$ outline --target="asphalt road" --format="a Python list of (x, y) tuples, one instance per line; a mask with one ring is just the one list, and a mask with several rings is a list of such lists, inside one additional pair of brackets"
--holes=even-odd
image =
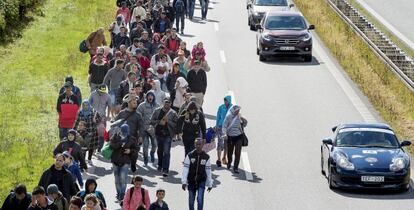
[[(413, 17), (414, 17), (412, 13), (414, 9), (414, 1), (410, 0), (356, 0), (375, 16), (381, 22), (387, 27), (401, 39), (405, 42), (414, 50), (414, 28)], [(407, 38), (410, 41), (406, 41)], [(372, 11), (369, 10), (372, 9)]]
[[(212, 71), (208, 73), (208, 87), (204, 109), (209, 118), (213, 119), (224, 95), (232, 90), (238, 104), (242, 106), (242, 114), (250, 121), (246, 130), (251, 145), (243, 150), (240, 175), (236, 175), (224, 169), (213, 168), (214, 182), (214, 189), (205, 195), (205, 209), (209, 210), (314, 209), (412, 209), (414, 194), (413, 190), (402, 194), (366, 192), (333, 191), (328, 188), (327, 181), (320, 173), (320, 147), (321, 139), (329, 135), (331, 127), (342, 122), (381, 121), (375, 111), (356, 87), (347, 77), (318, 39), (314, 36), (314, 57), (312, 63), (303, 63), (300, 59), (288, 58), (261, 63), (255, 53), (255, 32), (248, 31), (245, 1), (214, 1), (210, 3), (212, 8), (209, 12), (207, 22), (187, 21), (184, 38), (188, 43), (188, 49), (198, 41), (203, 41)], [(181, 190), (180, 179), (183, 157), (183, 147), (175, 144), (172, 149), (171, 172), (169, 177), (163, 178), (153, 166), (146, 169), (139, 166), (138, 173), (144, 177), (144, 184), (151, 194), (151, 199), (155, 200), (155, 189), (160, 188), (166, 189), (166, 200), (172, 210), (187, 209), (187, 193)], [(95, 165), (84, 175), (98, 178), (99, 189), (103, 191), (111, 210), (119, 209), (118, 204), (114, 203), (115, 197), (114, 180), (109, 162), (95, 160)], [(216, 161), (216, 153), (211, 151), (212, 162)], [(200, 18), (200, 10), (196, 9), (196, 16)], [(208, 120), (209, 125), (213, 124), (214, 120)]]

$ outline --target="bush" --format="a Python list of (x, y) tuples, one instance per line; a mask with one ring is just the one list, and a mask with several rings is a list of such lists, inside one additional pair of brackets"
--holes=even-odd
[(0, 42), (3, 43), (9, 41), (14, 37), (19, 35), (19, 33), (25, 24), (29, 21), (33, 20), (34, 14), (39, 14), (38, 6), (45, 1), (43, 0), (2, 0), (0, 3)]

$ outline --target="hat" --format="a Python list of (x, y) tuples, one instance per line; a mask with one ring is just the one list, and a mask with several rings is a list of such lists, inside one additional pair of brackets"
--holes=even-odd
[(107, 90), (106, 85), (102, 84), (100, 86), (99, 84), (98, 91), (101, 92), (106, 93)]
[(49, 195), (54, 194), (58, 194), (60, 192), (57, 185), (55, 184), (50, 184), (47, 188), (47, 194)]
[(121, 130), (121, 134), (125, 135), (125, 136), (129, 134), (129, 128), (128, 124), (123, 124), (120, 129)]
[(71, 128), (68, 132), (68, 134), (72, 134), (72, 135), (76, 136), (77, 132), (76, 130), (72, 129)]
[(73, 158), (69, 151), (66, 151), (61, 154), (64, 156), (66, 157), (64, 158), (69, 158), (73, 159)]
[(66, 81), (64, 85), (65, 89), (67, 87), (72, 87), (72, 82), (68, 81), (67, 82)]

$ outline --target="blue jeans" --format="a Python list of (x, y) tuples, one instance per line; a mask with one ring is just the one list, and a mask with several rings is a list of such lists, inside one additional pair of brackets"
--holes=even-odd
[(170, 136), (165, 137), (159, 136), (156, 137), (158, 146), (157, 154), (158, 156), (158, 169), (162, 169), (164, 172), (168, 172), (169, 171), (170, 161), (170, 152), (171, 148), (172, 140)]
[(143, 140), (143, 149), (144, 163), (147, 164), (148, 162), (148, 152), (150, 142), (151, 144), (151, 149), (150, 153), (152, 159), (154, 156), (155, 150), (156, 152), (157, 144), (156, 139), (155, 139), (149, 135), (145, 132), (144, 131)]
[(117, 193), (117, 198), (121, 201), (124, 197), (127, 186), (127, 182), (129, 169), (130, 165), (129, 164), (125, 164), (121, 167), (117, 166), (114, 164), (113, 163), (113, 168), (115, 180), (115, 185)]
[[(177, 31), (179, 30), (183, 31), (184, 30), (185, 22), (185, 15), (184, 13), (180, 14), (177, 13), (176, 16), (176, 27)], [(181, 28), (179, 27), (180, 25), (181, 22)]]
[(195, 6), (195, 0), (189, 0), (188, 9), (188, 14), (190, 19), (193, 19)]
[(203, 210), (203, 204), (205, 188), (205, 182), (203, 182), (196, 185), (188, 185), (189, 199), (189, 210), (194, 210), (194, 206), (196, 194), (197, 194), (197, 210)]
[(59, 126), (59, 137), (62, 142), (63, 138), (67, 137), (68, 132), (70, 128), (60, 128)]
[(208, 12), (209, 0), (201, 0), (201, 10), (202, 18), (205, 19), (206, 19), (207, 13)]

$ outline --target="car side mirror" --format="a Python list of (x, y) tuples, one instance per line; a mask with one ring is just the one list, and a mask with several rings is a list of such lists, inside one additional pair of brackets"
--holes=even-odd
[(333, 133), (334, 132), (335, 132), (337, 128), (337, 126), (335, 126), (331, 129)]
[(294, 7), (294, 4), (290, 4), (289, 6), (290, 8)]
[(411, 145), (411, 141), (406, 140), (402, 142), (401, 143), (400, 145), (402, 146), (400, 147), (409, 146)]
[(331, 138), (326, 138), (322, 140), (323, 144), (333, 145), (333, 142)]
[(315, 26), (313, 25), (309, 25), (308, 30), (314, 30), (315, 28)]
[(261, 25), (260, 24), (256, 24), (258, 25), (255, 25), (256, 30), (260, 30), (263, 29)]

